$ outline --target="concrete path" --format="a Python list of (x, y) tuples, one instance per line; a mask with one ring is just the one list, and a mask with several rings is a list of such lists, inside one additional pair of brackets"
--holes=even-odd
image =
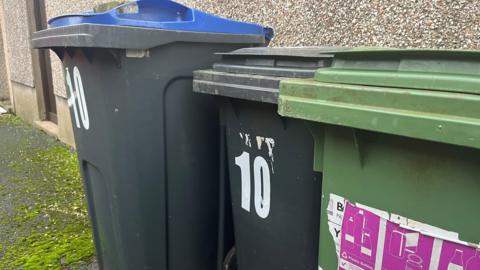
[(0, 118), (0, 269), (11, 270), (17, 269), (34, 270), (50, 269), (54, 270), (95, 269), (94, 259), (94, 249), (81, 179), (79, 175), (76, 154), (69, 148), (38, 130), (24, 123), (18, 118), (8, 114), (2, 114)]

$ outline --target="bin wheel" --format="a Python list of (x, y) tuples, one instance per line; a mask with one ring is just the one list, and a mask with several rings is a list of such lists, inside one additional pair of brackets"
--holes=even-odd
[(234, 246), (227, 254), (224, 261), (224, 270), (235, 270), (237, 269), (236, 260), (236, 249)]

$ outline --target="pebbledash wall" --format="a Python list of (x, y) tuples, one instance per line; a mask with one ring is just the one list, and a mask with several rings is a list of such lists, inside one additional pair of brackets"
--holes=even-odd
[[(10, 82), (8, 70), (6, 61), (1, 60), (5, 59), (6, 45), (4, 41), (5, 39), (5, 33), (3, 25), (4, 25), (3, 17), (0, 17), (0, 104), (5, 107), (11, 107), (11, 101), (10, 97), (12, 96), (11, 91), (10, 93), (11, 88), (9, 84)], [(0, 11), (2, 5), (0, 1)]]
[(2, 0), (2, 19), (0, 21), (3, 25), (4, 37), (5, 37), (2, 56), (4, 57), (3, 65), (6, 66), (11, 90), (13, 100), (17, 102), (16, 112), (21, 116), (29, 121), (33, 121), (37, 119), (38, 109), (35, 88), (35, 82), (33, 72), (33, 55), (29, 43), (30, 22), (28, 21), (27, 1)]
[[(73, 133), (67, 101), (61, 64), (54, 52), (49, 52), (52, 71), (51, 75), (57, 113), (57, 123), (47, 122), (42, 86), (42, 77), (38, 68), (40, 68), (38, 50), (32, 49), (30, 39), (32, 33), (36, 30), (34, 1), (43, 1), (45, 6), (44, 14), (49, 18), (64, 14), (92, 10), (93, 7), (112, 0), (81, 0), (77, 1), (71, 0), (0, 0), (0, 31), (4, 33), (0, 37), (0, 98), (8, 93), (10, 101), (15, 113), (27, 121), (43, 129), (48, 133), (73, 146), (74, 144)], [(8, 102), (2, 102), (3, 107)]]
[[(474, 0), (326, 0), (179, 0), (179, 2), (222, 16), (234, 19), (255, 22), (274, 27), (277, 36), (270, 46), (369, 46), (480, 49), (480, 1)], [(11, 93), (10, 98), (14, 104), (16, 113), (27, 120), (51, 132), (63, 141), (73, 145), (73, 137), (61, 63), (54, 54), (50, 53), (52, 76), (57, 109), (58, 125), (45, 124), (41, 101), (38, 97), (38, 76), (35, 68), (37, 55), (30, 45), (29, 41), (32, 30), (32, 20), (28, 6), (28, 2), (40, 0), (0, 0), (0, 31), (4, 31), (0, 38), (0, 94)], [(89, 10), (95, 6), (112, 0), (45, 0), (45, 12), (48, 19), (63, 14)]]
[(452, 48), (480, 49), (480, 1), (476, 0), (181, 0), (187, 5), (230, 18), (258, 22), (273, 27), (276, 31), (276, 37), (273, 46), (368, 46)]

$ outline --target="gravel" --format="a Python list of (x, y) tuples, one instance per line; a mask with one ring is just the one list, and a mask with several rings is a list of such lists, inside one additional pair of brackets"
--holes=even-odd
[(366, 46), (431, 48), (480, 49), (480, 1), (474, 0), (340, 0), (180, 0), (185, 4), (222, 16), (239, 20), (255, 22), (273, 27), (276, 31), (276, 37), (271, 46)]

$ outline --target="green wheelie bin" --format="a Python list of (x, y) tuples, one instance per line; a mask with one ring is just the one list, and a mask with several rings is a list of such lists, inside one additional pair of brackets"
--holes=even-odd
[(318, 70), (313, 80), (287, 80), (280, 82), (279, 115), (307, 120), (315, 142), (315, 170), (323, 173), (319, 253), (319, 268), (325, 270), (377, 269), (388, 270), (398, 269), (413, 270), (428, 269), (451, 270), (480, 270), (480, 210), (480, 51), (405, 50), (391, 49), (354, 49), (336, 53), (332, 67)]

